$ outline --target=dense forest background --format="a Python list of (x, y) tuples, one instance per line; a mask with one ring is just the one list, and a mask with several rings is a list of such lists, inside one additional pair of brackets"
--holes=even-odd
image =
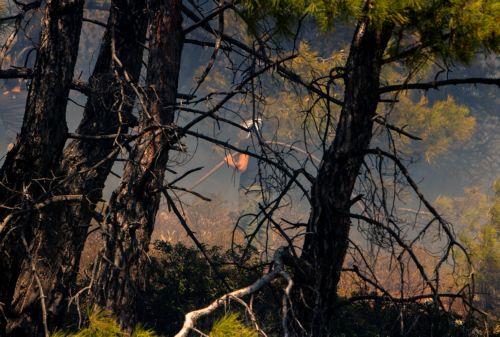
[[(2, 169), (0, 246), (2, 275), (0, 279), (1, 333), (10, 336), (118, 336), (125, 333), (137, 336), (490, 336), (499, 334), (499, 307), (500, 143), (498, 103), (498, 4), (494, 1), (159, 1), (89, 1), (71, 0), (22, 2), (7, 0), (0, 3), (0, 92), (0, 153)], [(249, 168), (239, 168), (242, 157), (249, 161)], [(242, 186), (244, 173), (254, 181)]]

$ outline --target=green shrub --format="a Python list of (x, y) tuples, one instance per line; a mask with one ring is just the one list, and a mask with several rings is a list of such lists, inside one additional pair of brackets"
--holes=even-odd
[[(62, 331), (57, 331), (51, 334), (51, 337), (124, 337), (129, 335), (122, 330), (116, 320), (109, 311), (98, 309), (100, 310), (89, 311), (88, 318), (88, 323), (86, 327), (74, 333), (66, 333)], [(135, 327), (131, 337), (159, 337), (152, 329), (147, 329), (140, 325)]]
[[(198, 249), (180, 244), (173, 245), (165, 242), (156, 242), (155, 249), (151, 251), (151, 259), (145, 274), (145, 285), (138, 295), (137, 320), (154, 330), (137, 327), (131, 337), (153, 337), (158, 335), (172, 336), (181, 329), (185, 313), (204, 307), (227, 291)], [(458, 337), (485, 336), (480, 323), (473, 320), (464, 320), (455, 313), (437, 310), (434, 305), (423, 303), (405, 303), (404, 305), (382, 301), (364, 301), (353, 303), (339, 299), (339, 305), (335, 313), (333, 324), (335, 333), (332, 337), (401, 337), (403, 332), (405, 337), (421, 337), (425, 336)], [(247, 261), (240, 261), (238, 252), (224, 251), (217, 247), (211, 248), (207, 247), (208, 255), (222, 277), (226, 280), (231, 290), (237, 289), (250, 284), (264, 273), (255, 253), (249, 254)], [(253, 295), (253, 308), (260, 326), (270, 337), (282, 336), (280, 310), (283, 284), (278, 281)], [(237, 313), (226, 315), (214, 323), (214, 316), (221, 315), (221, 311), (197, 322), (197, 329), (210, 332), (209, 337), (258, 337), (256, 331), (244, 325)], [(55, 333), (54, 337), (91, 337), (124, 336), (110, 313), (100, 311), (96, 313), (89, 313), (88, 326), (84, 329), (73, 334)], [(498, 328), (492, 328), (489, 336), (494, 336)], [(240, 309), (242, 314), (244, 309), (235, 304), (234, 308)]]
[[(245, 259), (241, 259), (242, 251), (236, 246), (234, 251), (230, 250), (225, 251), (218, 247), (205, 247), (212, 263), (216, 266), (217, 272), (208, 264), (205, 258), (196, 247), (187, 246), (180, 243), (172, 244), (162, 241), (156, 241), (153, 248), (150, 252), (150, 258), (144, 274), (144, 286), (139, 290), (136, 314), (139, 321), (154, 330), (136, 330), (134, 337), (151, 337), (155, 333), (165, 336), (172, 336), (181, 328), (184, 321), (184, 315), (188, 312), (205, 306), (229, 290), (233, 290), (249, 285), (262, 275), (263, 267), (259, 262), (255, 249), (249, 248)], [(279, 307), (281, 295), (272, 293), (272, 288), (268, 287), (254, 296), (254, 309), (257, 313), (259, 323), (266, 327), (266, 332), (271, 333), (282, 328), (279, 316), (280, 311)], [(208, 317), (198, 322), (198, 329), (209, 331), (213, 321), (213, 317)], [(82, 279), (79, 288), (88, 284), (89, 279)], [(78, 317), (77, 313), (73, 312), (72, 322), (77, 321)], [(279, 299), (276, 301), (269, 301), (269, 297)], [(60, 335), (66, 337), (75, 337), (71, 335)], [(220, 279), (224, 279), (225, 285)]]
[(245, 325), (239, 318), (239, 313), (230, 313), (225, 315), (215, 322), (209, 334), (210, 337), (258, 337), (258, 334), (256, 330)]
[[(139, 320), (163, 335), (172, 336), (182, 327), (185, 313), (204, 307), (218, 297), (230, 290), (236, 289), (249, 285), (261, 276), (263, 271), (258, 262), (254, 251), (247, 255), (247, 259), (243, 261), (239, 260), (238, 252), (225, 251), (217, 247), (205, 247), (212, 263), (216, 266), (217, 274), (211, 267), (197, 248), (183, 245), (157, 241), (154, 249), (150, 255), (151, 259), (146, 272), (146, 286), (139, 294), (137, 316)], [(279, 317), (275, 324), (269, 322), (276, 319), (270, 316), (279, 313), (279, 301), (269, 301), (269, 289), (265, 289), (254, 296), (254, 308), (258, 313), (258, 321), (272, 331), (275, 326), (280, 327)], [(212, 322), (211, 317), (199, 322), (198, 328), (209, 330)], [(242, 269), (236, 265), (235, 261), (241, 263)], [(228, 286), (221, 282), (222, 277)]]
[(120, 326), (108, 311), (102, 310), (95, 310), (90, 313), (88, 318), (89, 322), (87, 327), (79, 331), (71, 337), (114, 337), (119, 336), (124, 334), (121, 330)]
[(151, 329), (148, 329), (139, 324), (135, 327), (134, 332), (133, 332), (131, 337), (157, 337), (160, 335), (157, 335), (155, 331)]

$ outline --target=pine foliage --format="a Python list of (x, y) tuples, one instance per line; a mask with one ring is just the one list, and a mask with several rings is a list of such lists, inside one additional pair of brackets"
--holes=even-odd
[(213, 326), (209, 335), (211, 337), (258, 337), (257, 331), (245, 325), (240, 319), (238, 313), (230, 313), (225, 315), (221, 318), (215, 322)]
[(292, 31), (291, 26), (297, 22), (297, 18), (312, 16), (324, 30), (331, 28), (339, 21), (351, 22), (368, 17), (370, 24), (378, 26), (393, 25), (399, 37), (394, 40), (389, 50), (389, 54), (395, 55), (408, 48), (415, 47), (421, 47), (419, 51), (414, 57), (420, 59), (434, 55), (446, 60), (452, 61), (456, 59), (463, 62), (471, 61), (477, 51), (482, 49), (492, 52), (499, 52), (499, 38), (500, 26), (496, 23), (500, 15), (500, 2), (493, 0), (375, 0), (367, 2), (363, 0), (274, 0), (270, 1), (256, 0), (240, 0), (241, 12), (254, 30), (259, 21), (272, 17), (278, 30), (283, 31)]
[(494, 317), (498, 318), (500, 306), (498, 296), (500, 289), (500, 178), (492, 185), (493, 195), (482, 193), (479, 188), (475, 187), (465, 189), (463, 197), (457, 197), (453, 198), (441, 196), (436, 200), (436, 204), (452, 219), (464, 228), (460, 231), (460, 239), (468, 249), (474, 264), (476, 285), (479, 289), (475, 299), (480, 305), (482, 309), (487, 311)]
[[(109, 311), (103, 310), (95, 310), (88, 313), (88, 326), (74, 333), (66, 333), (61, 331), (57, 331), (51, 334), (51, 337), (117, 337), (130, 336), (122, 330), (116, 320)], [(153, 330), (147, 329), (140, 325), (137, 325), (134, 330), (131, 337), (159, 337)]]

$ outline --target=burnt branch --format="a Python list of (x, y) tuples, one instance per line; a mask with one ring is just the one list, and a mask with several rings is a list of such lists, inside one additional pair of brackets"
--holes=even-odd
[[(9, 68), (11, 69), (0, 70), (0, 79), (32, 79), (34, 75), (33, 74), (33, 70), (29, 68), (21, 67)], [(71, 89), (77, 91), (78, 91), (85, 95), (89, 95), (90, 91), (88, 84), (83, 81), (76, 79), (72, 80)]]
[(500, 86), (500, 78), (465, 78), (463, 79), (453, 79), (437, 81), (430, 82), (424, 83), (414, 83), (391, 85), (379, 88), (379, 91), (381, 94), (390, 92), (408, 90), (423, 90), (438, 89), (439, 87), (453, 85), (473, 84), (474, 85), (480, 84), (485, 85), (493, 85)]

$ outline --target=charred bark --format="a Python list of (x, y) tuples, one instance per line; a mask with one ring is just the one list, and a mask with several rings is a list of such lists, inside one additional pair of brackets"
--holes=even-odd
[(345, 79), (345, 87), (344, 102), (334, 141), (325, 153), (312, 189), (312, 209), (308, 224), (308, 234), (304, 248), (303, 257), (312, 268), (313, 278), (307, 278), (306, 292), (311, 294), (310, 312), (309, 321), (311, 335), (316, 337), (332, 335), (331, 323), (334, 319), (334, 308), (337, 298), (337, 287), (348, 246), (349, 233), (351, 224), (350, 217), (351, 197), (363, 160), (364, 151), (368, 148), (372, 137), (373, 124), (379, 98), (378, 93), (383, 54), (391, 34), (391, 27), (378, 28), (371, 26), (366, 19), (357, 25), (347, 63), (348, 74)]
[[(97, 203), (101, 196), (102, 188), (112, 166), (115, 155), (100, 165), (95, 166), (110, 155), (114, 148), (115, 140), (79, 140), (71, 142), (65, 150), (61, 173), (66, 176), (59, 192), (63, 194), (80, 194), (84, 196), (83, 202), (75, 205), (53, 207), (44, 214), (44, 224), (37, 233), (32, 255), (35, 261), (44, 290), (50, 322), (57, 326), (62, 325), (62, 317), (65, 311), (70, 289), (75, 280), (80, 257), (89, 224)], [(114, 1), (108, 21), (110, 29), (106, 31), (103, 43), (90, 83), (93, 89), (86, 106), (83, 119), (77, 132), (83, 135), (94, 135), (114, 133), (126, 133), (133, 104), (133, 95), (125, 76), (118, 76), (126, 72), (135, 83), (140, 73), (144, 37), (147, 21), (144, 1), (135, 1), (131, 6), (125, 1)], [(9, 328), (41, 324), (41, 312), (38, 305), (39, 292), (29, 285), (33, 278), (33, 272), (26, 261), (23, 266), (14, 297), (13, 316)], [(118, 66), (113, 58), (112, 39), (115, 47), (114, 53), (124, 67)]]
[(67, 135), (66, 114), (66, 107), (76, 61), (83, 14), (83, 0), (46, 1), (39, 47), (37, 54), (33, 78), (30, 85), (22, 128), (14, 147), (7, 155), (0, 172), (0, 220), (2, 224), (0, 232), (0, 300), (8, 309), (19, 271), (20, 262), (26, 257), (26, 251), (21, 239), (24, 238), (29, 243), (32, 237), (32, 229), (38, 219), (32, 216), (33, 205), (49, 188), (60, 160)]
[(148, 69), (146, 81), (147, 101), (147, 111), (142, 112), (138, 131), (145, 133), (138, 138), (131, 151), (120, 186), (113, 193), (107, 213), (105, 240), (105, 247), (101, 254), (98, 267), (95, 285), (92, 294), (94, 303), (113, 311), (124, 328), (131, 329), (135, 322), (135, 307), (138, 288), (141, 286), (142, 271), (147, 259), (146, 254), (148, 250), (161, 195), (160, 192), (168, 159), (168, 150), (174, 138), (173, 132), (167, 128), (173, 123), (183, 38), (180, 0), (151, 0), (150, 5), (150, 36)]
[[(122, 140), (118, 137), (114, 139), (102, 139), (98, 140), (80, 139), (71, 142), (65, 149), (60, 171), (62, 179), (58, 193), (66, 195), (83, 195), (83, 200), (78, 203), (57, 205), (49, 208), (43, 213), (43, 225), (37, 230), (31, 254), (44, 291), (48, 322), (51, 328), (63, 326), (70, 291), (76, 280), (81, 255), (89, 226), (97, 204), (101, 198), (103, 187), (116, 157), (117, 143)], [(131, 85), (137, 83), (140, 74), (147, 21), (146, 1), (132, 1), (116, 0), (112, 2), (108, 24), (93, 73), (90, 79), (91, 91), (77, 133), (84, 136), (95, 136), (105, 134), (123, 134), (127, 133), (135, 98)], [(8, 328), (13, 331), (22, 329), (26, 333), (34, 334), (42, 325), (42, 315), (39, 305), (40, 290), (29, 285), (33, 282), (34, 273), (27, 260), (22, 266), (22, 270), (15, 290), (12, 313)]]

